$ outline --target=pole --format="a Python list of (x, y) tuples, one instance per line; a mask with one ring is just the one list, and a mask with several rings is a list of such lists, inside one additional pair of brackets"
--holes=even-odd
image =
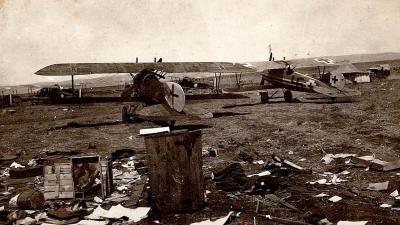
[(75, 97), (74, 84), (74, 75), (71, 75), (72, 87), (72, 93), (73, 99)]

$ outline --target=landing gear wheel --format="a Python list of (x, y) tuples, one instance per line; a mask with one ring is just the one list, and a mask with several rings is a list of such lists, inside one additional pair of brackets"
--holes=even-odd
[(284, 93), (284, 97), (285, 101), (290, 103), (291, 102), (293, 101), (293, 96), (291, 91), (289, 90), (285, 90)]
[(123, 106), (122, 111), (122, 122), (124, 123), (128, 123), (128, 108), (127, 106)]
[(264, 104), (269, 102), (269, 97), (268, 92), (260, 92), (261, 103)]

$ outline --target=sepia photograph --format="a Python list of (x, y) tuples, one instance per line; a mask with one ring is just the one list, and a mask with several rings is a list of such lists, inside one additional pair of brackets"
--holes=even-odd
[(118, 0), (0, 0), (0, 225), (109, 225), (113, 224), (220, 225), (400, 225), (400, 0), (355, 0), (351, 1), (305, 0)]

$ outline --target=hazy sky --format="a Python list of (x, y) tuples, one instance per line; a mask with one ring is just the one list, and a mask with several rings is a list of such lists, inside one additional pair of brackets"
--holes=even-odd
[(164, 61), (257, 61), (266, 59), (269, 43), (277, 57), (296, 58), (300, 57), (383, 52), (400, 52), (400, 0), (354, 0), (350, 1), (302, 0), (205, 0), (120, 0), (116, 1), (84, 0), (0, 0), (0, 85), (21, 84), (46, 80), (49, 78), (33, 75), (35, 71), (50, 64), (68, 62), (134, 62), (137, 55), (140, 61), (152, 61), (154, 56), (163, 57)]

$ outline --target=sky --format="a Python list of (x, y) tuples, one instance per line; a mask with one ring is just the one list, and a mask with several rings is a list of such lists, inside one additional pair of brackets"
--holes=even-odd
[(335, 1), (317, 0), (182, 0), (49, 0), (0, 0), (0, 85), (14, 85), (45, 81), (55, 78), (38, 76), (33, 73), (49, 64), (76, 62), (134, 62), (137, 56), (141, 62), (151, 62), (154, 57), (163, 57), (163, 61), (216, 61), (239, 62), (266, 60), (268, 55), (268, 45), (271, 44), (276, 60), (286, 56), (286, 59), (323, 56), (386, 52), (400, 52), (400, 1), (396, 0), (339, 0)]

